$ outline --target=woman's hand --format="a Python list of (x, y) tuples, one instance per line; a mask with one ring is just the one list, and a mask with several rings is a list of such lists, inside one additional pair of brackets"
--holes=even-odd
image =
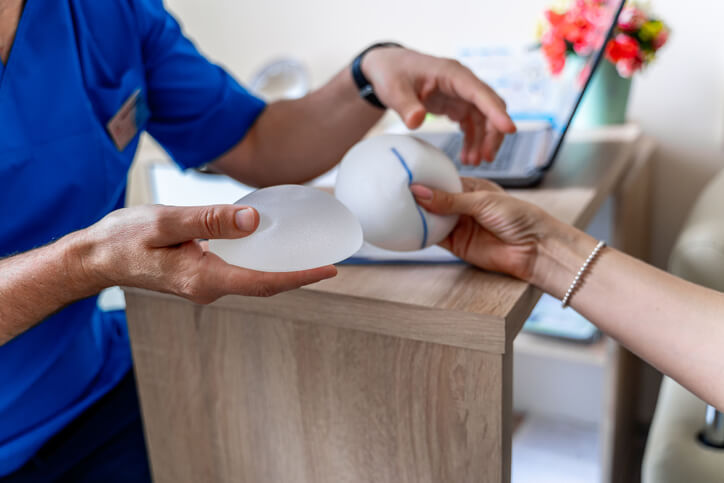
[(91, 227), (78, 233), (83, 235), (85, 249), (80, 253), (85, 272), (102, 288), (115, 285), (132, 286), (180, 295), (198, 303), (209, 303), (224, 295), (231, 294), (267, 296), (332, 277), (337, 273), (333, 266), (295, 272), (272, 273), (249, 270), (228, 264), (206, 249), (206, 244), (198, 239), (240, 238), (251, 234), (258, 226), (260, 215), (252, 208), (229, 205), (194, 207), (173, 207), (156, 205), (123, 209), (113, 212)]
[(361, 68), (371, 83), (377, 96), (383, 104), (397, 111), (408, 128), (415, 129), (421, 125), (427, 112), (445, 115), (459, 124), (465, 135), (465, 142), (460, 157), (464, 164), (479, 164), (482, 158), (492, 162), (503, 140), (504, 134), (515, 132), (515, 126), (506, 111), (506, 104), (493, 90), (457, 61), (429, 56), (405, 48), (387, 47), (370, 50), (363, 58)]
[[(721, 343), (724, 338), (724, 326), (721, 322), (724, 311), (724, 294), (682, 280), (608, 247), (596, 257), (572, 292), (571, 307), (610, 336), (664, 373), (672, 377), (695, 394), (719, 409), (724, 410), (724, 385), (720, 384), (722, 374)], [(467, 261), (486, 269), (507, 273), (527, 281), (561, 299), (598, 242), (591, 236), (551, 216), (536, 206), (507, 195), (492, 183), (479, 179), (463, 179), (465, 192), (454, 194), (434, 190), (415, 184), (411, 188), (419, 204), (435, 213), (461, 215), (459, 223), (441, 245)]]
[(421, 185), (414, 185), (410, 188), (419, 204), (433, 213), (461, 215), (458, 224), (440, 245), (466, 261), (485, 269), (505, 273), (535, 284), (559, 297), (572, 278), (570, 273), (578, 268), (578, 257), (567, 267), (558, 266), (558, 257), (547, 255), (555, 255), (557, 251), (579, 246), (584, 258), (591, 243), (595, 246), (595, 240), (556, 219), (538, 207), (508, 195), (497, 185), (484, 179), (462, 178), (464, 192), (455, 194), (430, 189)]

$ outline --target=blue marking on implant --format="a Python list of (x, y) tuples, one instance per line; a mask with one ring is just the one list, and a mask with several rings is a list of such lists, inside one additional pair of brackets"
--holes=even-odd
[[(415, 204), (416, 207), (421, 219), (423, 228), (423, 237), (421, 247), (421, 249), (426, 247), (427, 240), (428, 236), (428, 227), (427, 222), (421, 207), (416, 203)], [(413, 175), (407, 164), (402, 156), (396, 148), (392, 147), (391, 150), (398, 159), (407, 173), (409, 182), (407, 183), (409, 187), (413, 182)]]

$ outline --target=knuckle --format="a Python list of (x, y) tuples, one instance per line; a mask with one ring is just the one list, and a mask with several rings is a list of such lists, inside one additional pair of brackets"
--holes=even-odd
[(144, 217), (150, 230), (152, 235), (162, 236), (166, 233), (168, 228), (173, 222), (170, 211), (166, 207), (153, 205), (155, 206), (148, 206)]
[(209, 235), (210, 238), (221, 236), (224, 232), (224, 224), (222, 214), (215, 208), (207, 208), (200, 211), (199, 216), (199, 223)]
[(404, 78), (400, 77), (391, 77), (384, 82), (383, 81), (379, 87), (380, 93), (388, 95), (398, 96), (408, 90), (409, 84)]
[(96, 228), (105, 234), (111, 233), (119, 230), (121, 226), (125, 223), (126, 215), (128, 208), (116, 210), (108, 214), (96, 223), (95, 226)]
[(489, 193), (484, 191), (474, 193), (475, 197), (471, 201), (471, 213), (480, 213), (484, 211), (493, 201), (489, 195)]
[(451, 75), (455, 75), (459, 69), (464, 68), (460, 62), (455, 59), (445, 58), (440, 61), (437, 65), (437, 67), (435, 70), (435, 77), (439, 78), (442, 83), (446, 79), (450, 78)]
[(453, 194), (443, 192), (439, 194), (437, 200), (437, 205), (442, 209), (447, 212), (453, 210), (455, 206), (455, 195)]
[(161, 224), (169, 218), (169, 213), (166, 207), (158, 205), (151, 205), (142, 207), (142, 217), (154, 225)]
[(446, 65), (451, 68), (457, 69), (462, 68), (464, 68), (463, 64), (458, 60), (456, 59), (455, 59), (450, 58), (446, 59)]

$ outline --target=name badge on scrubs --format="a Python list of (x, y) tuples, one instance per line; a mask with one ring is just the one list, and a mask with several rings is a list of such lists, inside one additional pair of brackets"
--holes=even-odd
[(119, 151), (123, 151), (128, 145), (148, 119), (150, 114), (145, 98), (142, 94), (141, 89), (137, 89), (129, 97), (114, 116), (108, 122), (106, 126), (110, 136)]

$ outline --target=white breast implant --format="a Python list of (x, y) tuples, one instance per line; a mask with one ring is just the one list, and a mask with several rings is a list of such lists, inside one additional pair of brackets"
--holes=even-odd
[(254, 207), (260, 214), (259, 227), (248, 237), (237, 239), (217, 239), (208, 241), (210, 250), (228, 263), (255, 270), (273, 272), (285, 272), (309, 269), (336, 263), (349, 257), (359, 249), (363, 241), (361, 227), (353, 214), (341, 203), (329, 194), (314, 188), (296, 185), (281, 185), (258, 190), (238, 200), (235, 204)]
[(437, 243), (444, 239), (454, 227), (458, 220), (458, 216), (443, 216), (432, 214), (417, 204), (408, 187), (412, 184), (420, 184), (450, 192), (462, 192), (462, 185), (456, 168), (453, 163), (442, 151), (428, 143), (408, 135), (382, 135), (361, 141), (348, 151), (340, 164), (334, 194), (357, 218), (362, 226), (365, 241), (380, 248), (399, 251), (419, 250)]

